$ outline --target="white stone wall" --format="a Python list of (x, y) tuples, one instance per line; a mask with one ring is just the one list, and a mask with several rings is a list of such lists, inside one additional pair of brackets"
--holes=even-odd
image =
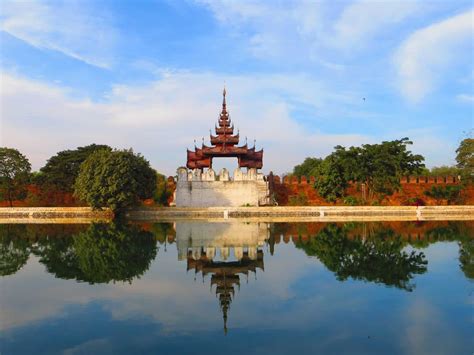
[(202, 172), (198, 168), (193, 171), (188, 171), (183, 167), (178, 170), (178, 180), (176, 190), (176, 197), (175, 201), (177, 207), (197, 207), (230, 206), (234, 207), (245, 206), (256, 206), (268, 204), (268, 182), (266, 182), (262, 174), (258, 174), (255, 169), (249, 169), (249, 173), (244, 173), (238, 168), (234, 173), (234, 180), (230, 177), (228, 172), (225, 168), (216, 176), (212, 169)]

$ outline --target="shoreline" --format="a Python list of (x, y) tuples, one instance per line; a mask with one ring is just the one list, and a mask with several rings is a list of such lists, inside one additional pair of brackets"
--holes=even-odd
[[(301, 221), (374, 221), (391, 220), (395, 221), (438, 220), (474, 220), (474, 205), (469, 205), (452, 206), (316, 206), (288, 206), (266, 207), (218, 207), (196, 208), (161, 207), (143, 207), (125, 211), (125, 218), (134, 221), (170, 221), (186, 219), (223, 221), (233, 220), (282, 222)], [(0, 224), (17, 223), (87, 223), (113, 220), (114, 214), (108, 209), (95, 211), (88, 207), (1, 207), (0, 212)]]

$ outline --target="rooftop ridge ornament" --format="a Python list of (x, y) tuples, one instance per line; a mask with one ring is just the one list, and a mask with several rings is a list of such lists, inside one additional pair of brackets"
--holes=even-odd
[(210, 130), (210, 136), (211, 146), (209, 147), (203, 145), (202, 149), (195, 148), (195, 152), (187, 150), (187, 168), (194, 169), (212, 168), (212, 159), (218, 157), (234, 157), (238, 159), (238, 164), (239, 168), (245, 167), (259, 169), (263, 167), (263, 149), (259, 151), (255, 151), (255, 141), (253, 148), (249, 149), (246, 142), (244, 146), (238, 146), (239, 142), (239, 131), (234, 135), (234, 124), (230, 120), (226, 105), (226, 89), (224, 85), (223, 93), (222, 110), (219, 116), (218, 125), (214, 125), (215, 133), (215, 137)]

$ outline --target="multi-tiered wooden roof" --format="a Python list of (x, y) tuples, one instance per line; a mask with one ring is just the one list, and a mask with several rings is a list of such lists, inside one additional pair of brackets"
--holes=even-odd
[(218, 125), (215, 126), (215, 135), (210, 134), (210, 138), (211, 146), (207, 146), (203, 143), (201, 148), (195, 147), (195, 151), (187, 150), (187, 168), (194, 169), (212, 168), (212, 159), (218, 157), (234, 157), (238, 159), (238, 166), (241, 167), (261, 169), (263, 165), (263, 149), (256, 152), (255, 147), (249, 148), (246, 143), (242, 146), (238, 146), (240, 137), (238, 133), (234, 135), (234, 126), (229, 116), (226, 106), (226, 91), (224, 88), (223, 97), (222, 110), (218, 119)]

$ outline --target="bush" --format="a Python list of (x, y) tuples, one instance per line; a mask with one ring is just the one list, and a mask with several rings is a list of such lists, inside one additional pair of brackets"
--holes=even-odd
[(348, 196), (343, 199), (343, 200), (344, 205), (353, 206), (360, 205), (364, 204), (357, 198), (352, 196)]
[(292, 206), (304, 206), (308, 205), (308, 197), (302, 192), (301, 191), (298, 195), (289, 197), (289, 205)]
[(459, 198), (462, 187), (459, 185), (452, 186), (447, 185), (449, 186), (432, 186), (430, 190), (427, 190), (423, 193), (427, 196), (434, 198), (438, 200), (443, 199), (447, 200), (449, 202), (453, 202)]

